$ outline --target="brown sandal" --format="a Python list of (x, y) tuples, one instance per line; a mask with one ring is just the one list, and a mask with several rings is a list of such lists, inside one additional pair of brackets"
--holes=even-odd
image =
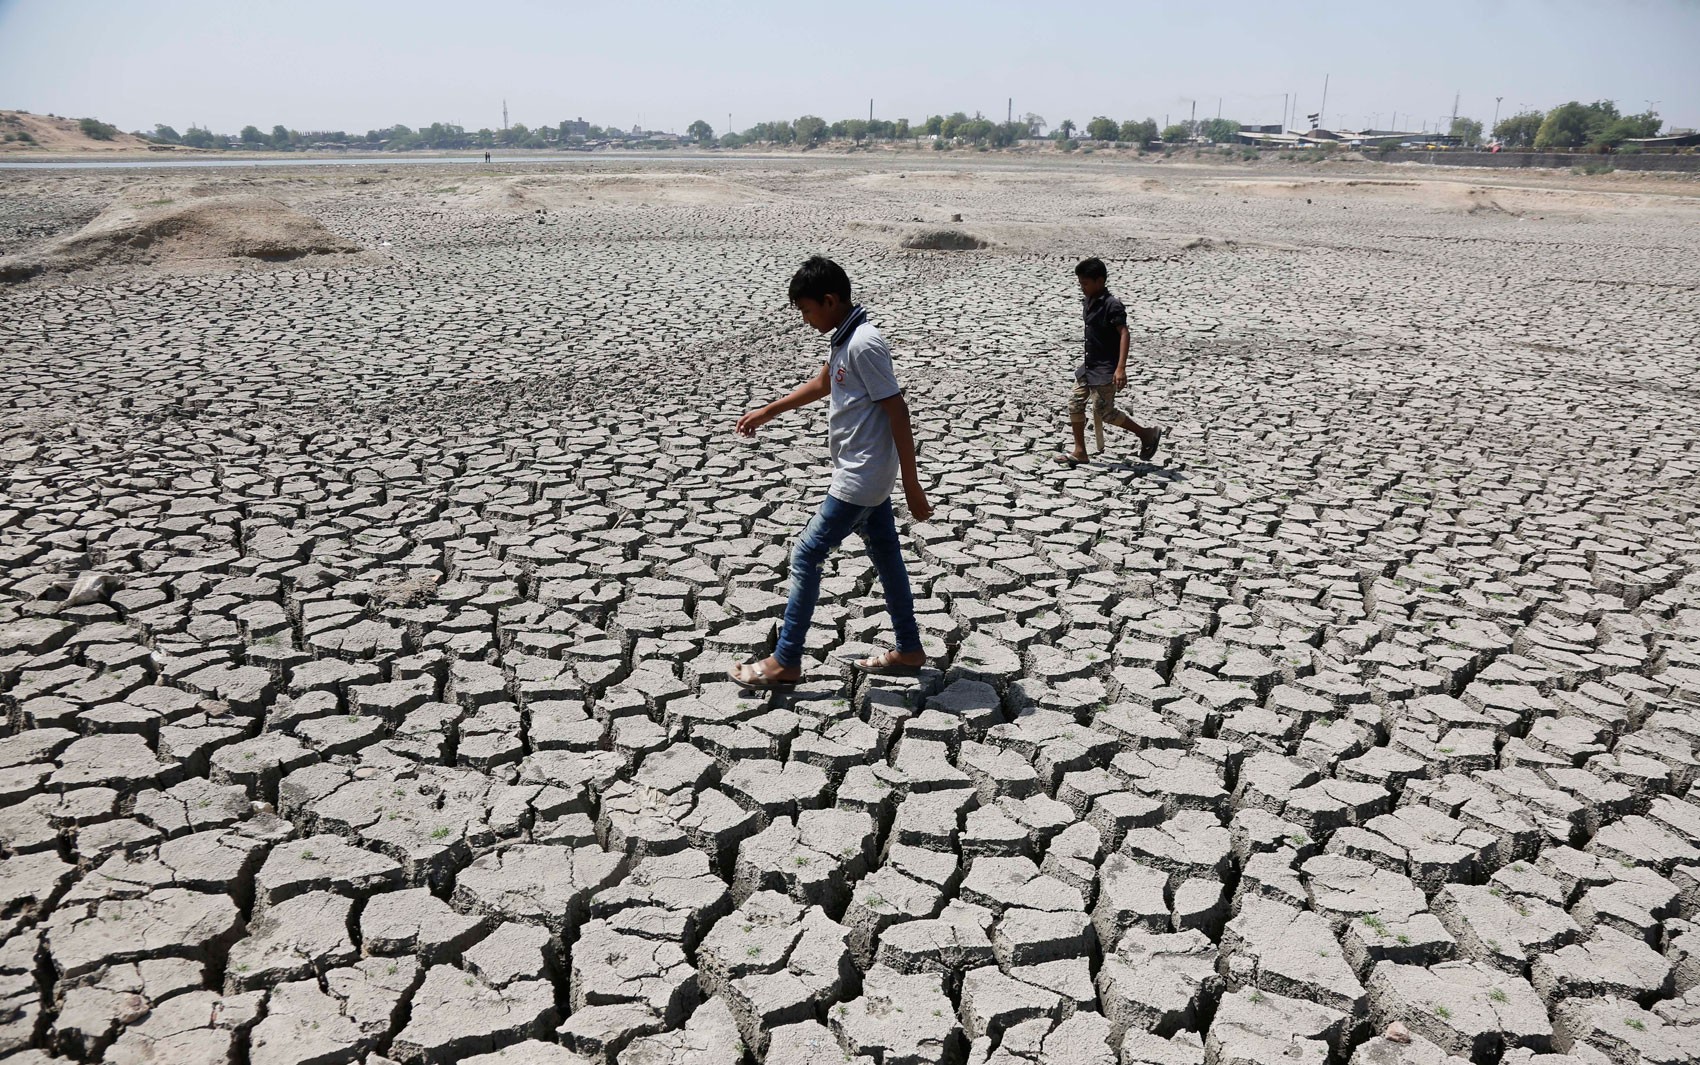
[[(730, 680), (744, 690), (753, 692), (770, 691), (793, 687), (803, 678), (789, 678), (769, 677), (762, 661), (755, 662), (743, 663), (728, 670), (727, 674)], [(750, 676), (741, 675), (740, 671), (748, 669)]]
[(894, 650), (883, 652), (878, 655), (850, 662), (853, 668), (868, 675), (885, 676), (914, 676), (924, 667), (925, 661), (919, 664), (911, 665), (895, 660), (899, 652)]

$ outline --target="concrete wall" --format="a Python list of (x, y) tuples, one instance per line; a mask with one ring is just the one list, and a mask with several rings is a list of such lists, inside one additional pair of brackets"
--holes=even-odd
[(1682, 155), (1652, 153), (1607, 155), (1519, 152), (1413, 151), (1377, 152), (1372, 150), (1364, 152), (1365, 158), (1388, 162), (1412, 162), (1437, 165), (1506, 168), (1537, 168), (1570, 169), (1605, 163), (1618, 170), (1700, 172), (1700, 154)]

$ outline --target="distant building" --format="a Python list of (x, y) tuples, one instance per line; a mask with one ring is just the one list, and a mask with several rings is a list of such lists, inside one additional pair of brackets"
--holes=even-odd
[(1660, 150), (1690, 147), (1700, 147), (1700, 132), (1691, 131), (1673, 131), (1664, 135), (1647, 138), (1632, 138), (1625, 141), (1625, 145), (1637, 145), (1646, 150)]
[(1280, 147), (1307, 147), (1333, 143), (1357, 147), (1398, 147), (1404, 145), (1427, 145), (1439, 147), (1457, 147), (1462, 145), (1462, 138), (1448, 134), (1375, 129), (1355, 131), (1316, 128), (1301, 132), (1282, 131), (1277, 127), (1242, 127), (1236, 137), (1237, 142), (1269, 148)]
[(1254, 130), (1242, 129), (1235, 138), (1238, 143), (1262, 147), (1296, 147), (1302, 145), (1304, 139), (1297, 133), (1284, 132), (1278, 128), (1271, 130), (1260, 129)]
[(560, 131), (563, 136), (572, 137), (589, 137), (590, 124), (581, 118), (574, 120), (568, 120), (560, 122)]

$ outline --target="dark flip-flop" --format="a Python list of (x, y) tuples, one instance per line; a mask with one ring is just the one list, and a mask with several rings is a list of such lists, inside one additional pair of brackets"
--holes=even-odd
[(802, 678), (787, 679), (768, 677), (761, 662), (742, 664), (750, 667), (756, 675), (754, 680), (749, 680), (740, 676), (736, 667), (727, 670), (727, 675), (730, 680), (744, 690), (754, 692), (772, 691), (793, 688)]
[(1140, 461), (1149, 461), (1159, 449), (1164, 433), (1161, 428), (1153, 426), (1150, 430), (1150, 437), (1141, 440)]
[(1078, 459), (1069, 454), (1063, 453), (1058, 453), (1051, 456), (1051, 461), (1067, 466), (1071, 467), (1079, 465), (1087, 460)]

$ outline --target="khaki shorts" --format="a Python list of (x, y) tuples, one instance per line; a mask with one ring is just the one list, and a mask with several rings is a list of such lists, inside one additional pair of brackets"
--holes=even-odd
[(1068, 411), (1071, 424), (1085, 424), (1086, 420), (1087, 405), (1090, 400), (1094, 414), (1099, 421), (1109, 421), (1115, 410), (1114, 401), (1119, 388), (1113, 384), (1094, 386), (1077, 384), (1071, 395)]

